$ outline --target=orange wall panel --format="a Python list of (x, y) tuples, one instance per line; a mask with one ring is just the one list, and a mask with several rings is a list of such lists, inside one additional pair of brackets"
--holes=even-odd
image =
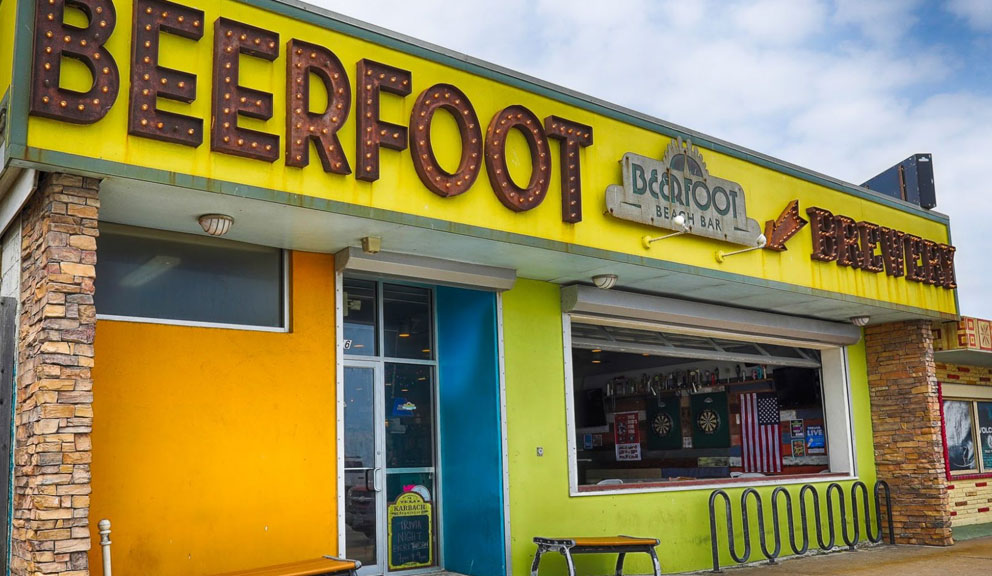
[(96, 522), (105, 517), (112, 521), (113, 563), (115, 573), (196, 576), (337, 553), (334, 268), (332, 256), (293, 252), (291, 259), (291, 332), (285, 333), (175, 326), (99, 320), (95, 345), (91, 529), (94, 543), (90, 555), (90, 571), (98, 574), (102, 568)]

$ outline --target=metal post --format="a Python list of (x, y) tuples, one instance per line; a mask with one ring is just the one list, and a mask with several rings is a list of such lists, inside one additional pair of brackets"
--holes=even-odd
[(103, 576), (112, 576), (111, 559), (111, 542), (109, 537), (111, 530), (111, 522), (107, 519), (101, 519), (98, 524), (100, 539), (100, 545), (102, 549), (103, 572)]
[[(748, 523), (747, 516), (747, 506), (748, 496), (753, 496), (756, 502), (758, 522), (759, 540), (761, 550), (768, 559), (770, 564), (775, 564), (777, 557), (781, 551), (781, 544), (777, 513), (773, 514), (774, 518), (775, 528), (774, 532), (775, 546), (774, 550), (769, 551), (767, 547), (762, 496), (758, 491), (753, 488), (747, 488), (743, 493), (741, 498), (742, 516), (745, 523)], [(745, 529), (745, 538), (748, 538), (747, 530)]]
[[(854, 523), (854, 540), (856, 545), (860, 539), (859, 518), (857, 496), (859, 492), (863, 495), (865, 529), (867, 540), (873, 543), (878, 541), (873, 536), (870, 511), (871, 505), (867, 487), (862, 481), (856, 481), (851, 487), (852, 512)], [(881, 535), (880, 523), (879, 525), (879, 535)]]
[[(847, 506), (845, 502), (845, 497), (843, 489), (841, 485), (835, 482), (828, 485), (827, 492), (827, 502), (831, 512), (832, 511), (831, 492), (835, 490), (839, 499), (839, 504), (841, 520), (842, 538), (844, 542), (850, 550), (854, 550), (857, 542), (857, 513), (856, 504), (854, 505), (855, 521), (855, 539), (849, 538), (849, 532), (847, 518)], [(832, 517), (830, 521), (831, 527), (831, 541), (834, 537)], [(852, 488), (852, 496), (856, 492)]]
[(879, 480), (875, 482), (874, 491), (875, 509), (879, 524), (879, 540), (881, 540), (881, 531), (882, 533), (879, 490), (884, 489), (886, 503), (887, 521), (890, 545), (895, 545), (894, 533), (894, 529), (892, 521), (892, 506), (890, 489), (888, 483), (883, 480)]

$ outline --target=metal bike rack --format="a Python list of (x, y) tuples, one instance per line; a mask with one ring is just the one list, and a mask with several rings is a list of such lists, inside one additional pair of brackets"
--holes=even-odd
[(719, 555), (720, 550), (716, 518), (716, 504), (718, 499), (723, 499), (726, 518), (727, 540), (730, 556), (739, 564), (747, 563), (752, 553), (748, 504), (751, 499), (755, 502), (760, 545), (762, 553), (773, 565), (782, 552), (781, 527), (779, 512), (779, 501), (784, 497), (790, 547), (797, 556), (809, 552), (810, 542), (807, 508), (807, 494), (812, 496), (816, 539), (820, 549), (826, 551), (835, 548), (836, 536), (834, 505), (834, 494), (839, 501), (841, 536), (846, 546), (852, 551), (861, 539), (861, 529), (858, 506), (858, 494), (864, 503), (863, 514), (866, 539), (873, 543), (880, 543), (883, 539), (880, 495), (884, 492), (889, 543), (894, 544), (890, 487), (885, 481), (876, 481), (872, 494), (877, 525), (872, 529), (868, 487), (858, 480), (851, 485), (850, 498), (853, 523), (853, 534), (849, 534), (847, 507), (843, 487), (838, 483), (828, 484), (826, 491), (826, 505), (827, 525), (829, 538), (825, 541), (823, 537), (819, 494), (815, 485), (807, 483), (800, 488), (799, 495), (801, 545), (797, 545), (792, 495), (785, 487), (776, 487), (771, 496), (771, 512), (774, 547), (769, 551), (766, 534), (763, 501), (760, 493), (754, 488), (745, 488), (740, 499), (740, 514), (742, 522), (743, 554), (738, 554), (734, 532), (733, 512), (730, 496), (723, 490), (713, 490), (709, 499), (709, 513), (713, 568), (713, 572), (720, 572)]

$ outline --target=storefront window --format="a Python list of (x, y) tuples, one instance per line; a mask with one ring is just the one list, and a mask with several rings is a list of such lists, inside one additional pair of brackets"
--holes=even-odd
[(984, 401), (950, 399), (943, 402), (944, 427), (947, 450), (947, 465), (952, 474), (963, 474), (992, 473), (992, 402)]
[(428, 365), (385, 363), (386, 445), (389, 458), (387, 465), (392, 468), (428, 468), (434, 466), (434, 397), (433, 368)]
[(820, 352), (814, 349), (613, 326), (571, 323), (572, 377), (578, 486), (612, 486), (753, 477), (816, 474), (830, 471)]
[(427, 288), (402, 285), (383, 284), (383, 321), (385, 356), (392, 358), (418, 359), (427, 360), (433, 358), (431, 294)]
[(349, 278), (344, 280), (344, 338), (343, 342), (345, 353), (350, 354), (368, 356), (376, 356), (378, 351), (376, 327), (377, 323), (376, 312), (376, 282)]
[(95, 304), (102, 318), (278, 328), (285, 328), (285, 281), (282, 250), (202, 236), (101, 223), (95, 295)]
[(992, 402), (976, 402), (976, 409), (978, 416), (978, 426), (979, 432), (978, 436), (980, 445), (980, 463), (984, 472), (992, 472)]

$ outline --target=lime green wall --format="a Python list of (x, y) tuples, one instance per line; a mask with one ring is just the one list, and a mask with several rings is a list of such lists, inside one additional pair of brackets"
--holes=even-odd
[[(659, 553), (664, 573), (711, 568), (710, 543), (707, 506), (710, 490), (574, 497), (569, 496), (563, 344), (559, 289), (558, 285), (521, 279), (503, 298), (509, 474), (512, 574), (528, 574), (535, 547), (531, 540), (535, 536), (585, 536), (622, 534), (660, 538)], [(848, 350), (860, 477), (871, 487), (875, 477), (864, 349), (862, 342)], [(579, 573), (612, 573), (612, 560), (602, 555), (577, 557)], [(542, 562), (541, 574), (563, 574), (564, 564), (559, 555), (549, 555)], [(643, 554), (628, 558), (629, 573), (650, 573), (650, 565)], [(766, 503), (772, 489), (760, 489)], [(742, 490), (729, 491), (736, 503)], [(544, 457), (537, 457), (537, 446), (544, 448)], [(755, 534), (755, 557), (760, 556)], [(725, 551), (723, 563), (730, 563)], [(791, 491), (798, 495), (798, 485)], [(850, 483), (844, 483), (846, 494)]]

